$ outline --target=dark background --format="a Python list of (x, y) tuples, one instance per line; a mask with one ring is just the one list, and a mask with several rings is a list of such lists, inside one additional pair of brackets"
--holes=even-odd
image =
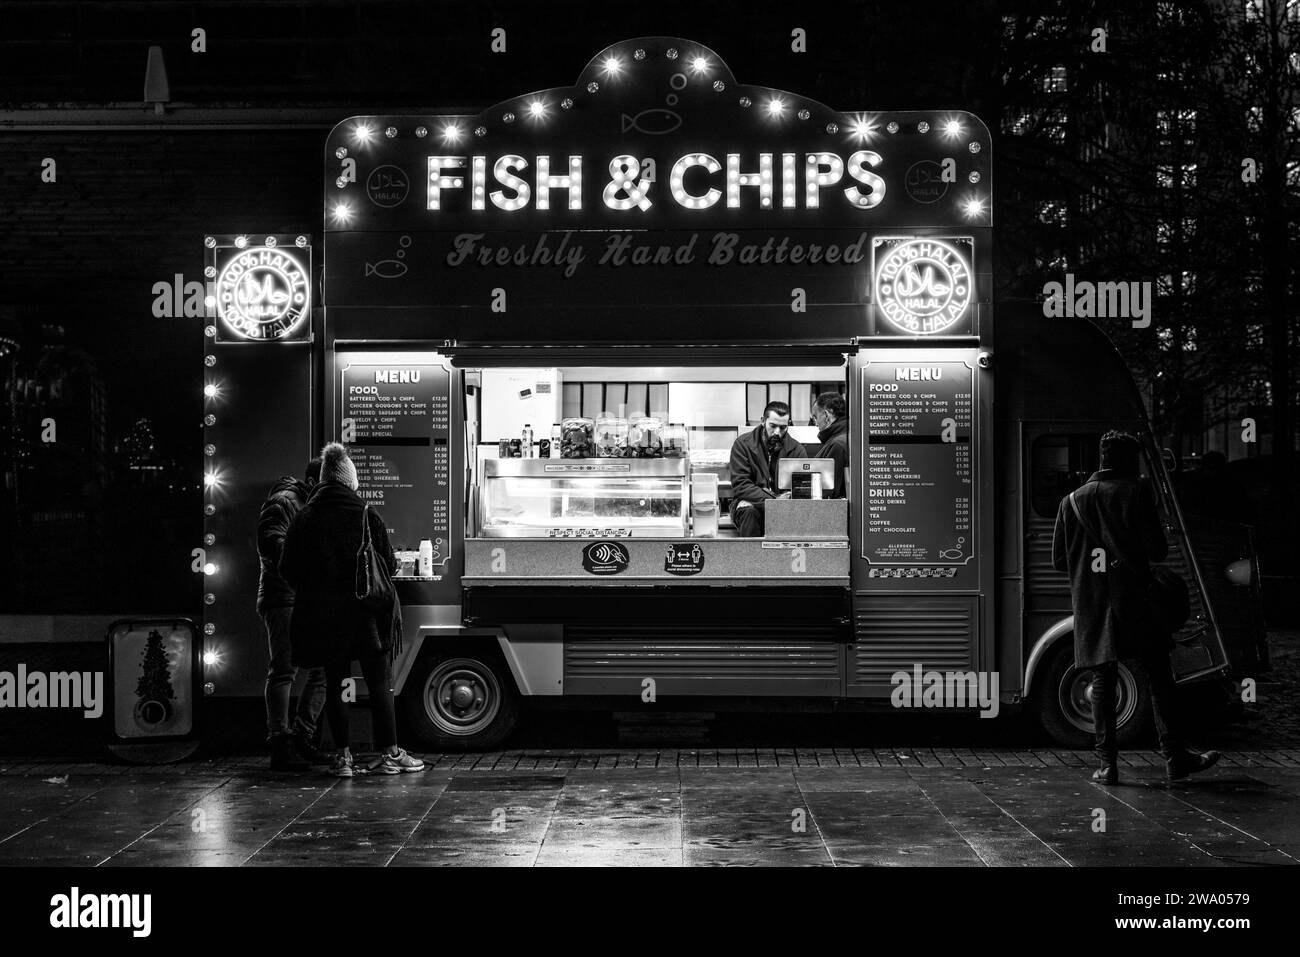
[[(641, 35), (673, 35), (700, 41), (722, 56), (739, 81), (789, 90), (842, 109), (969, 109), (993, 130), (996, 298), (1042, 299), (1042, 283), (1064, 278), (1155, 282), (1159, 296), (1151, 328), (1133, 331), (1125, 319), (1102, 320), (1145, 389), (1156, 430), (1189, 470), (1211, 449), (1226, 453), (1255, 509), (1266, 516), (1266, 572), (1289, 573), (1293, 523), (1295, 252), (1300, 167), (1300, 4), (1283, 0), (1171, 3), (657, 3), (653, 5), (237, 0), (218, 2), (4, 2), (0, 18), (0, 613), (196, 612), (202, 586), (189, 561), (202, 536), (202, 322), (154, 316), (155, 282), (201, 281), (205, 233), (321, 233), (321, 149), (328, 128), (353, 112), (477, 111), (509, 96), (568, 83), (607, 44)], [(143, 100), (147, 50), (162, 48), (170, 89), (161, 114)], [(1245, 417), (1256, 419), (1258, 442), (1240, 441)], [(496, 27), (506, 29), (506, 53), (489, 51)], [(790, 49), (794, 29), (806, 30), (807, 53)], [(57, 442), (39, 440), (47, 417), (57, 422)], [(57, 161), (57, 181), (42, 182), (42, 161)], [(206, 52), (191, 51), (194, 28), (206, 30)], [(1246, 159), (1255, 162), (1256, 181), (1242, 182)]]

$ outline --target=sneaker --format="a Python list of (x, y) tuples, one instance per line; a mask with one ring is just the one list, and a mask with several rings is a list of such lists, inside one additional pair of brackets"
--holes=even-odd
[(333, 776), (347, 778), (353, 777), (355, 772), (353, 759), (351, 755), (347, 750), (342, 750), (336, 755), (329, 769), (329, 774)]
[(393, 775), (405, 772), (420, 772), (425, 770), (425, 764), (421, 759), (413, 757), (400, 747), (381, 754), (380, 759), (371, 769), (372, 773)]
[(1203, 753), (1188, 751), (1176, 759), (1167, 761), (1167, 775), (1169, 780), (1178, 780), (1186, 777), (1190, 774), (1205, 770), (1217, 763), (1220, 757), (1219, 752), (1211, 750)]

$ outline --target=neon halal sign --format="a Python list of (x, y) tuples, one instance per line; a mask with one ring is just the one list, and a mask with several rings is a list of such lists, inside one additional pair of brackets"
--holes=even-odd
[(310, 314), (310, 282), (308, 270), (296, 256), (282, 248), (262, 246), (241, 249), (221, 270), (216, 287), (218, 316), (239, 338), (261, 341), (287, 338), (296, 331)]

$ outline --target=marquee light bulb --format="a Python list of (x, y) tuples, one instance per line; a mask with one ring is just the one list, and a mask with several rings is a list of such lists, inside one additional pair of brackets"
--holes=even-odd
[(849, 131), (851, 135), (864, 140), (868, 138), (875, 132), (875, 128), (871, 121), (864, 117), (855, 117), (849, 126)]
[(611, 55), (604, 60), (604, 69), (607, 74), (612, 75), (617, 73), (621, 68), (621, 62), (618, 57)]
[(354, 138), (359, 143), (369, 143), (373, 135), (373, 132), (370, 127), (364, 124), (359, 124), (354, 131)]
[(215, 563), (209, 562), (203, 566), (203, 571), (206, 576), (210, 576), (215, 575), (217, 571), (217, 567)]
[(246, 248), (248, 244), (248, 239), (246, 235), (241, 235), (236, 237), (234, 243), (237, 248), (242, 249)]
[(204, 483), (206, 487), (211, 488), (217, 486), (219, 480), (214, 472), (207, 472), (204, 476)]
[(769, 116), (774, 117), (782, 116), (785, 108), (784, 104), (780, 98), (773, 98), (766, 103), (766, 110)]
[(205, 666), (214, 666), (218, 661), (218, 655), (212, 651), (205, 651), (203, 655), (203, 662)]
[(351, 219), (351, 209), (347, 203), (339, 202), (333, 208), (333, 217), (336, 223), (345, 224)]
[(691, 61), (691, 66), (694, 72), (699, 73), (703, 73), (707, 71), (708, 67), (708, 60), (703, 56), (696, 56)]
[(206, 296), (204, 300), (205, 307), (208, 309), (212, 309), (216, 307), (217, 301), (215, 296)]
[(542, 117), (546, 111), (546, 106), (541, 100), (535, 100), (530, 103), (528, 108), (530, 115), (536, 118)]
[(969, 218), (975, 218), (981, 215), (984, 211), (984, 200), (977, 198), (971, 198), (965, 201), (964, 206), (965, 215)]
[(214, 383), (209, 383), (204, 386), (204, 395), (209, 398), (215, 398), (218, 394), (218, 388)]
[(962, 131), (960, 120), (952, 119), (945, 122), (943, 129), (945, 136), (952, 138), (958, 137)]
[(460, 140), (462, 132), (458, 125), (449, 123), (443, 127), (442, 134), (443, 141), (447, 143), (454, 143)]

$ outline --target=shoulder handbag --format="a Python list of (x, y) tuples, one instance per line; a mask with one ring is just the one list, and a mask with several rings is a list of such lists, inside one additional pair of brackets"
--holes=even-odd
[[(1153, 622), (1166, 633), (1171, 635), (1180, 630), (1190, 617), (1190, 601), (1187, 582), (1167, 565), (1151, 563), (1146, 584), (1147, 599)], [(1077, 501), (1075, 492), (1071, 492), (1068, 497), (1072, 510), (1087, 536), (1105, 547), (1106, 543), (1104, 537), (1097, 533), (1084, 518)], [(1119, 557), (1108, 563), (1113, 567), (1128, 567), (1136, 571), (1137, 567), (1116, 549), (1111, 550)]]
[(375, 553), (369, 523), (369, 507), (367, 503), (363, 508), (362, 517), (362, 537), (356, 560), (355, 587), (355, 597), (368, 606), (378, 610), (388, 609), (393, 603), (394, 591), (387, 569), (380, 558)]

